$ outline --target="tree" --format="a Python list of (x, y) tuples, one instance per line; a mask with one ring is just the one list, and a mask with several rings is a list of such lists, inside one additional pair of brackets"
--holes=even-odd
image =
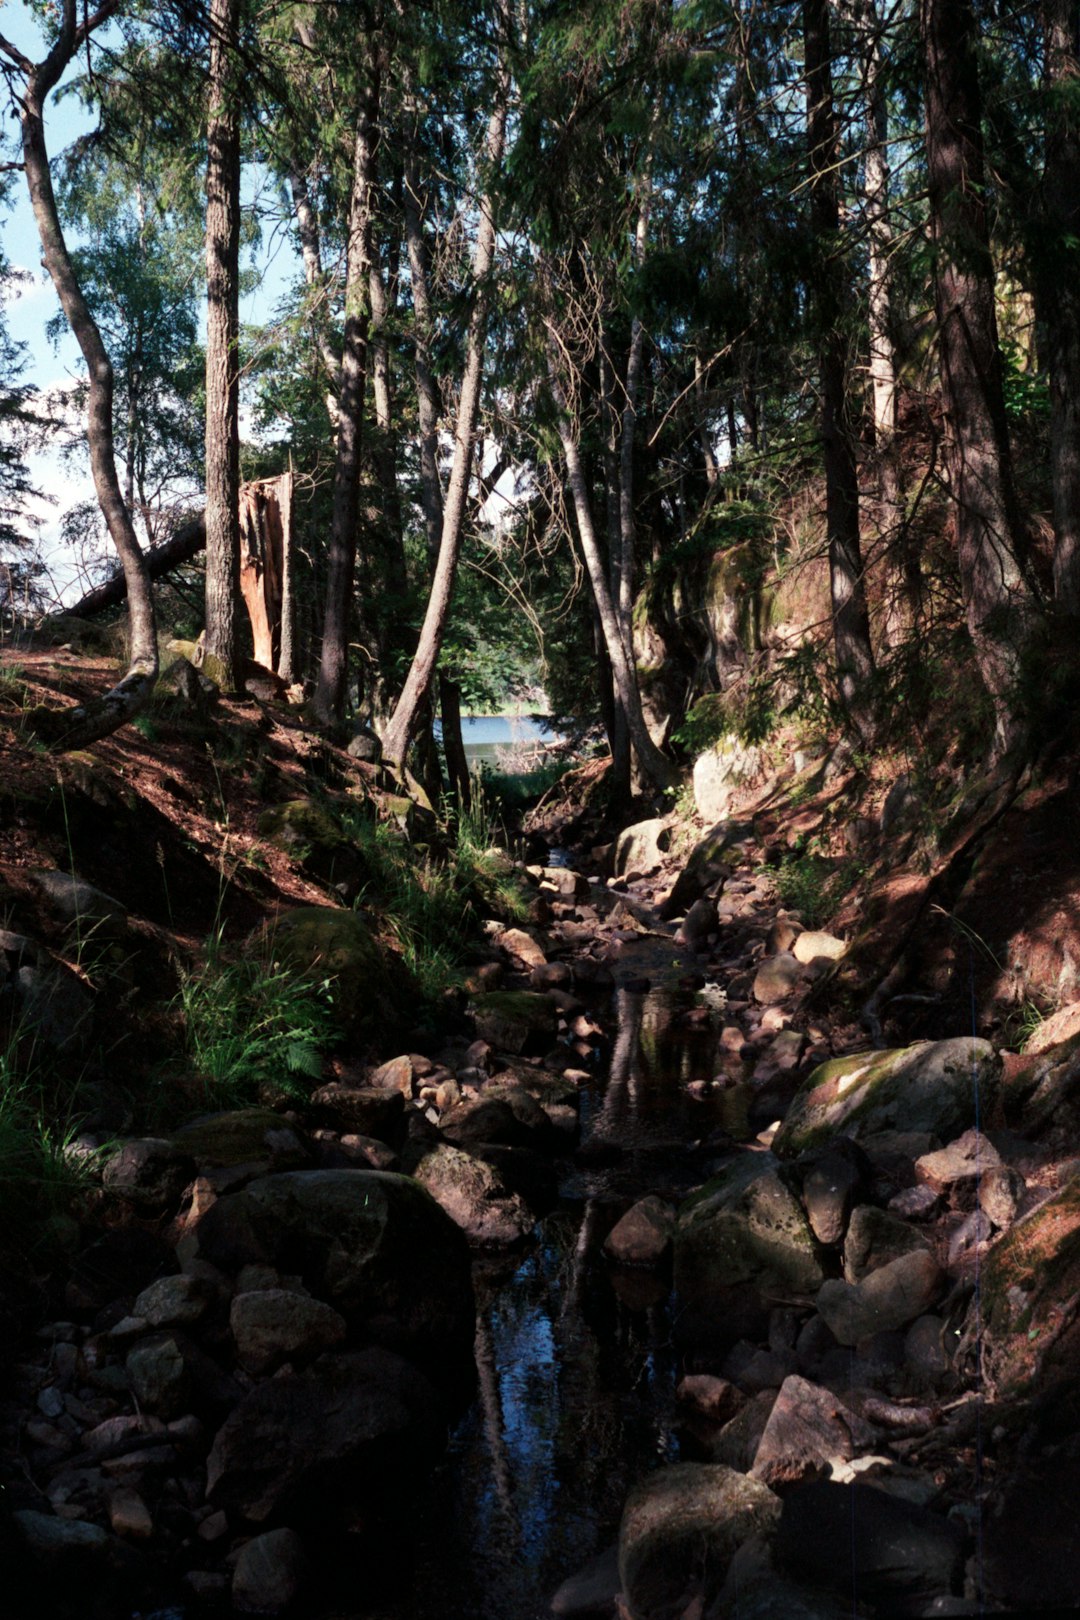
[(228, 691), (238, 686), (239, 662), (238, 628), (240, 552), (239, 375), (239, 276), (241, 152), (237, 76), (239, 0), (210, 0), (209, 102), (207, 128), (206, 227), (207, 336), (206, 355), (206, 509), (205, 636), (204, 671)]
[(113, 418), (113, 370), (98, 327), (81, 288), (61, 226), (49, 164), (44, 117), (46, 101), (77, 54), (118, 9), (120, 0), (109, 0), (79, 21), (76, 0), (62, 0), (56, 37), (44, 60), (34, 63), (0, 34), (0, 49), (20, 118), (24, 169), (45, 265), (89, 371), (87, 429), (95, 493), (127, 578), (129, 610), (129, 665), (120, 682), (94, 704), (77, 707), (66, 716), (58, 747), (78, 748), (113, 731), (130, 719), (149, 701), (159, 671), (153, 596), (142, 553), (118, 479), (114, 449)]
[(926, 147), (946, 461), (956, 525), (961, 589), (977, 665), (994, 707), (996, 751), (1002, 754), (1021, 739), (1021, 725), (1015, 708), (1022, 656), (1032, 631), (1033, 601), (1023, 565), (1024, 543), (1016, 502), (1006, 418), (995, 306), (994, 271), (988, 235), (976, 26), (969, 0), (920, 0), (920, 25), (924, 62)]

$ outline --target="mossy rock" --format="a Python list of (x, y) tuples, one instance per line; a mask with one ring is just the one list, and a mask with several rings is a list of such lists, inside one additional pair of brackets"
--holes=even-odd
[(400, 959), (381, 946), (362, 917), (354, 911), (316, 906), (291, 909), (262, 931), (259, 942), (261, 950), (275, 961), (292, 967), (305, 978), (330, 981), (331, 1003), (343, 1030), (355, 1040), (388, 1039), (406, 1029), (415, 1019), (419, 993), (410, 973)]
[(298, 799), (269, 807), (260, 814), (257, 824), (258, 835), (292, 857), (309, 875), (335, 888), (347, 899), (355, 898), (372, 874), (361, 848), (346, 838), (328, 811), (310, 799)]
[(662, 917), (669, 918), (684, 912), (699, 898), (728, 875), (730, 868), (730, 855), (736, 846), (754, 837), (751, 823), (729, 820), (716, 826), (696, 844), (660, 911)]
[(309, 1162), (310, 1153), (294, 1127), (271, 1109), (254, 1107), (203, 1116), (181, 1127), (173, 1136), (174, 1144), (201, 1168), (232, 1167), (243, 1164), (264, 1163), (274, 1171), (301, 1167)]
[(814, 1293), (825, 1279), (821, 1253), (798, 1197), (773, 1162), (754, 1155), (742, 1155), (685, 1201), (679, 1211), (675, 1243), (675, 1286), (680, 1298), (698, 1310), (711, 1300), (721, 1301), (728, 1290), (746, 1284), (781, 1295)]
[(814, 1070), (797, 1093), (773, 1145), (773, 1151), (782, 1158), (798, 1156), (841, 1133), (861, 1141), (879, 1132), (900, 1130), (932, 1133), (946, 1142), (974, 1125), (980, 1111), (987, 1113), (997, 1095), (1003, 1067), (1001, 1058), (986, 1041), (966, 1036), (944, 1041), (920, 1043), (904, 1049), (864, 1052), (828, 1061)]
[(495, 991), (473, 998), (474, 1021), (478, 1037), (488, 1042), (495, 1048), (518, 1054), (538, 1047), (542, 1049), (554, 1040), (557, 1030), (555, 1005), (544, 995), (525, 991)]
[(1076, 1173), (1055, 1195), (1018, 1222), (992, 1248), (983, 1262), (979, 1289), (973, 1302), (965, 1339), (980, 1358), (979, 1371), (999, 1401), (1046, 1391), (1058, 1382), (1075, 1388), (1078, 1331), (1074, 1302), (1080, 1290), (1080, 1173)]

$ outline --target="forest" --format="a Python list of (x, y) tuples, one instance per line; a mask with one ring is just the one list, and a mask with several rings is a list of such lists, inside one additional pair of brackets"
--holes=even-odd
[[(900, 0), (164, 0), (29, 0), (0, 9), (5, 237), (0, 253), (0, 1550), (31, 1615), (187, 1620), (222, 1612), (348, 1620), (759, 1620), (1065, 1612), (1080, 1608), (1070, 1493), (1080, 1435), (1080, 857), (1074, 811), (1080, 760), (1080, 1)], [(476, 718), (510, 719), (529, 736), (478, 764)], [(40, 302), (65, 382), (45, 388), (28, 293)]]

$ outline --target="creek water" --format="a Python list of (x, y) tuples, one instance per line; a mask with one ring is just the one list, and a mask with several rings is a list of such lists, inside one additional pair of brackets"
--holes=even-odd
[[(708, 1136), (719, 1129), (745, 1135), (745, 1104), (737, 1088), (698, 1102), (687, 1089), (687, 1081), (714, 1073), (716, 1033), (693, 993), (656, 990), (640, 996), (621, 990), (614, 993), (615, 1035), (609, 1054), (581, 1095), (583, 1152), (563, 1166), (560, 1201), (528, 1249), (502, 1263), (476, 1266), (478, 1394), (417, 1510), (399, 1554), (393, 1587), (368, 1607), (341, 1606), (341, 1620), (548, 1620), (552, 1595), (561, 1582), (614, 1540), (627, 1490), (642, 1474), (679, 1456), (673, 1395), (678, 1360), (667, 1280), (644, 1273), (615, 1272), (602, 1255), (603, 1238), (634, 1197), (656, 1190), (678, 1198), (708, 1172)], [(686, 1143), (704, 1139), (705, 1145), (688, 1154)]]

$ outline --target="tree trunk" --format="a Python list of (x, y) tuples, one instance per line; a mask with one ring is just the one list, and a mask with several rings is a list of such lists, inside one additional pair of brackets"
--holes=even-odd
[(1046, 126), (1042, 221), (1035, 249), (1039, 314), (1045, 331), (1050, 387), (1050, 449), (1055, 537), (1054, 588), (1058, 609), (1071, 617), (1080, 616), (1080, 251), (1080, 117), (1075, 100), (1080, 89), (1080, 5), (1077, 0), (1043, 0), (1045, 54)]
[(239, 508), (239, 355), (240, 127), (235, 65), (240, 0), (211, 0), (206, 233), (207, 309), (205, 465), (206, 489), (205, 672), (227, 691), (238, 686), (240, 652), (238, 642), (240, 545)]
[[(455, 424), (453, 462), (442, 513), (439, 552), (418, 645), (401, 695), (382, 739), (386, 758), (403, 766), (423, 700), (428, 696), (440, 652), (456, 576), (468, 494), (481, 392), (484, 350), (491, 297), (490, 282), (496, 243), (494, 188), (488, 186), (480, 202), (478, 228), (472, 263), (473, 305), (466, 338), (466, 355)], [(493, 107), (488, 123), (483, 162), (490, 177), (498, 174), (504, 151), (510, 81), (507, 49), (503, 46)]]
[[(600, 347), (599, 366), (605, 421), (603, 454), (608, 550), (608, 576), (613, 603), (621, 602), (623, 554), (621, 527), (620, 472), (620, 439), (621, 417), (615, 397), (615, 379), (614, 368), (605, 343)], [(602, 713), (605, 694), (610, 694), (611, 724), (605, 727), (612, 758), (610, 794), (615, 804), (629, 801), (632, 791), (632, 758), (628, 723), (611, 678), (611, 672), (595, 602), (593, 606), (598, 652), (603, 649), (600, 667)]]
[(558, 430), (566, 463), (567, 473), (582, 550), (611, 665), (617, 705), (623, 710), (641, 772), (660, 790), (675, 782), (675, 770), (652, 740), (645, 723), (634, 667), (625, 645), (617, 611), (609, 586), (593, 522), (587, 482), (565, 392), (560, 376), (559, 350), (556, 335), (549, 325), (548, 358), (548, 380), (556, 410)]
[(357, 539), (363, 415), (370, 316), (371, 229), (373, 208), (378, 85), (373, 60), (369, 60), (368, 80), (361, 92), (354, 146), (348, 229), (344, 332), (338, 405), (339, 417), (321, 658), (314, 707), (317, 718), (326, 729), (339, 730), (344, 721)]
[(144, 707), (152, 693), (159, 668), (152, 592), (144, 558), (118, 480), (114, 448), (113, 417), (113, 370), (96, 323), (83, 294), (64, 239), (52, 183), (44, 129), (44, 103), (76, 53), (87, 42), (90, 32), (115, 11), (117, 5), (107, 3), (79, 25), (74, 0), (63, 0), (60, 35), (43, 63), (34, 64), (2, 38), (0, 52), (26, 75), (19, 99), (23, 157), (31, 204), (41, 244), (43, 260), (85, 362), (89, 378), (87, 429), (92, 475), (98, 503), (124, 570), (129, 604), (129, 665), (121, 681), (98, 701), (64, 713), (63, 731), (53, 745), (62, 750), (81, 747), (114, 731)]
[(975, 23), (969, 0), (920, 0), (920, 21), (925, 64), (925, 118), (931, 228), (936, 256), (936, 303), (947, 467), (957, 529), (961, 588), (979, 672), (993, 701), (996, 726), (995, 751), (1000, 754), (1020, 739), (1014, 697), (1022, 653), (1031, 629), (1032, 601), (1022, 566), (1022, 546), (1012, 478), (994, 300), (994, 273), (988, 238)]
[(834, 109), (827, 0), (805, 0), (803, 9), (811, 215), (815, 261), (821, 402), (821, 427), (826, 489), (826, 512), (833, 625), (838, 685), (844, 711), (854, 730), (866, 740), (872, 732), (871, 685), (874, 669), (860, 545), (858, 472), (847, 400), (846, 338), (842, 290), (846, 270), (839, 249), (838, 139)]
[(314, 341), (326, 379), (327, 389), (325, 401), (332, 428), (336, 433), (338, 425), (338, 403), (337, 394), (340, 384), (340, 365), (327, 333), (326, 283), (321, 254), (321, 239), (317, 215), (311, 200), (306, 175), (299, 166), (294, 166), (289, 175), (290, 189), (301, 252), (305, 281), (313, 297), (310, 308)]

